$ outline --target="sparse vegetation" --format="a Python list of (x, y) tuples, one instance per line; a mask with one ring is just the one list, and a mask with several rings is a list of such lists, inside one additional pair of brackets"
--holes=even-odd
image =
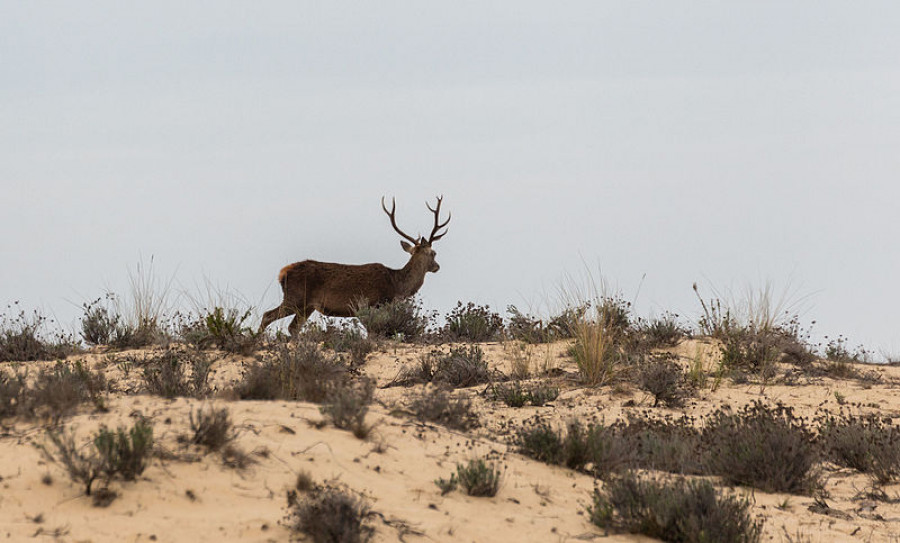
[(636, 533), (667, 542), (756, 542), (760, 540), (761, 523), (753, 520), (749, 511), (751, 504), (749, 499), (718, 493), (709, 481), (703, 480), (686, 481), (682, 479), (669, 483), (652, 480), (641, 480), (632, 471), (611, 478), (604, 483), (603, 491), (595, 490), (593, 505), (588, 508), (591, 521), (599, 527), (629, 533)]
[(77, 351), (76, 340), (61, 331), (48, 335), (45, 329), (48, 323), (48, 319), (35, 310), (30, 316), (16, 304), (7, 307), (7, 312), (17, 313), (13, 318), (6, 314), (0, 315), (0, 362), (15, 361), (19, 362), (63, 358)]
[(447, 322), (443, 331), (444, 337), (451, 341), (457, 341), (484, 342), (499, 339), (504, 329), (502, 316), (490, 310), (489, 306), (479, 306), (470, 301), (464, 305), (459, 301), (456, 307), (447, 315)]
[(190, 412), (190, 426), (193, 433), (190, 439), (191, 443), (205, 447), (209, 451), (218, 451), (233, 441), (236, 436), (230, 417), (228, 409), (224, 408), (206, 410), (201, 408)]
[(324, 347), (332, 350), (336, 353), (349, 355), (349, 365), (353, 367), (361, 366), (365, 362), (366, 356), (375, 349), (376, 345), (375, 341), (366, 336), (357, 326), (349, 326), (345, 324), (340, 326), (334, 326), (329, 323), (323, 332), (323, 337), (322, 342)]
[(342, 385), (348, 378), (347, 367), (342, 361), (333, 357), (326, 357), (315, 343), (301, 342), (295, 345), (277, 345), (269, 352), (263, 354), (258, 361), (247, 368), (237, 389), (240, 399), (278, 399), (307, 401), (323, 403), (333, 389)]
[(345, 491), (333, 488), (312, 489), (305, 498), (297, 500), (291, 507), (291, 526), (295, 531), (303, 533), (315, 543), (358, 543), (370, 540), (375, 531), (365, 523), (371, 512), (369, 506), (361, 499)]
[(452, 429), (464, 431), (477, 427), (479, 423), (477, 414), (472, 408), (471, 401), (463, 398), (453, 398), (449, 392), (441, 388), (433, 392), (424, 393), (415, 398), (410, 406), (410, 410), (419, 421), (437, 423)]
[(456, 388), (463, 388), (491, 382), (495, 380), (503, 380), (502, 376), (490, 370), (484, 356), (483, 350), (477, 345), (451, 347), (448, 353), (438, 350), (433, 350), (429, 353), (420, 357), (419, 366), (412, 368), (405, 368), (391, 384), (405, 386), (417, 384), (431, 383)]
[(167, 398), (184, 397), (203, 398), (209, 394), (209, 389), (207, 384), (208, 376), (212, 362), (207, 355), (195, 351), (171, 349), (150, 355), (142, 361), (144, 386), (149, 393)]
[(827, 457), (838, 465), (851, 468), (863, 473), (871, 474), (877, 484), (886, 484), (900, 480), (900, 430), (879, 416), (875, 415), (854, 416), (850, 415), (834, 416), (821, 416), (818, 439)]
[(509, 384), (497, 384), (491, 387), (491, 392), (494, 399), (501, 401), (509, 407), (518, 408), (530, 403), (534, 406), (542, 406), (548, 402), (555, 400), (559, 394), (559, 388), (540, 384), (536, 385), (524, 386), (519, 381), (515, 381)]
[(365, 423), (365, 418), (372, 400), (374, 385), (371, 381), (365, 380), (357, 386), (347, 384), (336, 387), (330, 391), (324, 403), (320, 409), (321, 413), (329, 418), (335, 427), (350, 430), (357, 438), (362, 439), (367, 438), (373, 427)]
[(479, 497), (492, 497), (496, 495), (499, 490), (503, 472), (495, 464), (487, 462), (483, 459), (472, 459), (466, 464), (457, 464), (456, 478), (460, 487), (470, 496)]
[(758, 401), (733, 414), (718, 410), (707, 418), (703, 434), (709, 472), (722, 476), (727, 483), (754, 487), (769, 492), (782, 492), (798, 494), (809, 494), (821, 485), (815, 467), (819, 457), (812, 434), (803, 420), (796, 417), (791, 408), (780, 404), (772, 408)]
[(397, 338), (410, 342), (421, 339), (429, 325), (431, 319), (422, 313), (421, 303), (415, 296), (396, 300), (375, 306), (371, 306), (365, 303), (358, 306), (355, 311), (355, 315), (366, 329), (370, 337), (375, 337), (387, 339)]

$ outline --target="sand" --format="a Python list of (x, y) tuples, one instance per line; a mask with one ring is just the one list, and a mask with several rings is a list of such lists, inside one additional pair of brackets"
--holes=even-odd
[[(368, 439), (360, 440), (347, 431), (323, 424), (318, 404), (281, 401), (235, 401), (228, 392), (250, 358), (216, 353), (211, 380), (218, 392), (214, 399), (163, 399), (141, 393), (135, 371), (126, 378), (105, 352), (71, 356), (66, 363), (79, 360), (105, 373), (118, 389), (108, 397), (108, 412), (101, 413), (86, 404), (64, 422), (84, 444), (100, 426), (131, 425), (139, 415), (152, 421), (159, 454), (135, 482), (114, 481), (110, 486), (119, 496), (106, 507), (97, 507), (58, 463), (48, 462), (38, 447), (47, 443), (44, 420), (4, 419), (0, 428), (0, 541), (52, 540), (77, 542), (210, 541), (285, 541), (302, 538), (287, 526), (287, 496), (302, 472), (318, 483), (339, 487), (366, 498), (373, 512), (368, 523), (375, 528), (374, 541), (535, 541), (649, 541), (634, 535), (608, 535), (590, 523), (585, 510), (596, 483), (590, 476), (532, 460), (518, 454), (509, 441), (510, 425), (540, 415), (561, 424), (573, 418), (613, 421), (631, 410), (651, 410), (661, 415), (702, 415), (726, 405), (736, 409), (758, 399), (790, 405), (801, 415), (812, 416), (820, 409), (900, 417), (900, 367), (862, 366), (859, 371), (879, 373), (880, 383), (823, 378), (803, 379), (796, 385), (732, 384), (726, 380), (715, 390), (704, 388), (681, 409), (652, 408), (652, 397), (627, 383), (593, 389), (578, 384), (565, 342), (545, 347), (493, 342), (482, 346), (492, 367), (508, 372), (514, 356), (528, 361), (533, 371), (552, 369), (550, 380), (562, 390), (559, 398), (546, 406), (513, 409), (487, 397), (484, 385), (455, 392), (473, 399), (483, 426), (465, 433), (413, 420), (401, 410), (423, 387), (380, 388), (432, 347), (388, 343), (369, 356), (362, 371), (379, 385), (367, 420), (377, 424)], [(763, 520), (763, 541), (897, 541), (900, 530), (900, 504), (857, 498), (870, 484), (867, 476), (828, 464), (823, 471), (829, 512), (813, 512), (814, 497), (735, 489), (753, 500), (753, 517)], [(227, 407), (239, 434), (234, 443), (253, 461), (245, 468), (228, 467), (221, 456), (178, 441), (190, 432), (190, 413), (201, 407)], [(434, 481), (455, 471), (456, 464), (487, 455), (505, 469), (499, 494), (490, 498), (469, 497), (459, 490), (443, 496)], [(675, 350), (685, 361), (714, 352), (707, 343), (689, 340)], [(900, 486), (884, 487), (889, 496), (900, 495)], [(40, 367), (44, 362), (27, 362), (16, 367)]]

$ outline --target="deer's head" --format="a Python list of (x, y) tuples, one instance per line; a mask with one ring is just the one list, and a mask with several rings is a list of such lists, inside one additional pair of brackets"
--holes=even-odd
[[(382, 197), (382, 206), (384, 211), (389, 217), (394, 230), (408, 241), (400, 240), (401, 247), (411, 255), (411, 263), (421, 263), (427, 271), (436, 272), (441, 268), (435, 258), (437, 253), (432, 249), (432, 244), (442, 238), (448, 231), (446, 227), (452, 215), (448, 214), (447, 220), (442, 223), (438, 220), (442, 201), (442, 197), (438, 197), (436, 207), (432, 208), (427, 202), (426, 206), (434, 214), (434, 226), (429, 237), (420, 237), (418, 240), (400, 230), (396, 223), (395, 216), (395, 202), (392, 197), (392, 207), (389, 212)], [(444, 232), (437, 232), (444, 227)]]

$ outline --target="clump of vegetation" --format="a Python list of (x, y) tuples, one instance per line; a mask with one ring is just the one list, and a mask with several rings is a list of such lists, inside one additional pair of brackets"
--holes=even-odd
[(89, 370), (80, 360), (73, 365), (59, 362), (52, 367), (40, 371), (20, 408), (31, 415), (44, 414), (57, 418), (67, 415), (76, 407), (85, 402), (91, 402), (98, 410), (105, 410), (105, 396), (108, 391), (108, 383), (101, 373)]
[(558, 388), (540, 384), (524, 387), (520, 381), (515, 381), (510, 384), (500, 384), (494, 385), (491, 389), (492, 395), (495, 400), (501, 401), (510, 407), (517, 408), (522, 407), (528, 403), (538, 407), (556, 399), (560, 393)]
[[(184, 397), (203, 398), (209, 394), (209, 389), (207, 383), (209, 373), (212, 362), (205, 354), (187, 350), (168, 349), (160, 353), (149, 356), (143, 360), (143, 379), (146, 390), (151, 394), (167, 398)], [(189, 368), (190, 372), (185, 371)]]
[[(61, 332), (57, 333), (49, 338), (44, 329), (48, 319), (35, 310), (29, 317), (24, 310), (19, 310), (13, 318), (6, 315), (0, 315), (0, 362), (11, 361), (23, 361), (45, 360), (57, 358), (63, 358), (78, 351), (75, 339)], [(7, 311), (14, 312), (18, 309), (17, 302), (11, 306), (7, 307)]]
[(860, 472), (871, 474), (878, 484), (887, 484), (900, 479), (900, 429), (893, 426), (877, 415), (865, 415), (859, 416), (844, 415), (821, 417), (818, 440), (819, 440), (826, 456), (836, 464), (854, 469)]
[(574, 324), (574, 332), (575, 342), (573, 354), (583, 381), (592, 386), (599, 386), (613, 380), (621, 366), (631, 362), (630, 304), (617, 297), (603, 297), (586, 310)]
[(458, 488), (458, 481), (455, 473), (451, 473), (450, 479), (439, 478), (434, 481), (436, 485), (440, 489), (442, 497), (454, 491)]
[(818, 474), (814, 468), (820, 457), (812, 434), (803, 420), (796, 417), (790, 407), (779, 405), (771, 407), (757, 401), (734, 414), (720, 410), (708, 416), (702, 438), (707, 452), (708, 469), (712, 473), (722, 476), (727, 483), (755, 487), (767, 492), (782, 492), (800, 494), (808, 494), (820, 486)]
[(322, 414), (329, 418), (337, 428), (350, 430), (357, 438), (362, 439), (367, 438), (373, 427), (364, 422), (373, 397), (374, 383), (367, 380), (358, 386), (353, 386), (346, 384), (334, 388), (328, 395), (320, 410)]
[(456, 388), (463, 388), (491, 382), (495, 380), (496, 376), (488, 367), (483, 351), (478, 345), (452, 347), (448, 353), (438, 350), (434, 350), (428, 354), (420, 357), (419, 366), (411, 369), (405, 367), (391, 385), (407, 386), (417, 384), (431, 383)]
[(209, 451), (218, 451), (236, 439), (236, 434), (227, 408), (205, 410), (200, 407), (196, 412), (192, 411), (189, 416), (191, 430), (193, 434), (190, 439), (191, 443), (205, 447)]
[(649, 320), (649, 322), (641, 321), (638, 325), (637, 333), (641, 344), (647, 349), (651, 349), (669, 347), (674, 347), (684, 339), (690, 335), (690, 331), (680, 323), (678, 315), (666, 311), (662, 316), (654, 317)]
[(446, 324), (443, 330), (443, 336), (451, 341), (460, 341), (483, 342), (499, 339), (504, 327), (502, 317), (498, 314), (491, 311), (489, 305), (479, 306), (470, 301), (465, 306), (459, 301), (456, 306), (448, 315)]
[(588, 472), (602, 479), (609, 474), (628, 467), (634, 460), (634, 452), (628, 440), (614, 427), (591, 423), (585, 426), (576, 421), (568, 423), (565, 433), (555, 430), (545, 422), (536, 422), (524, 426), (519, 430), (516, 440), (521, 452), (525, 455), (546, 463), (560, 465), (576, 470)]
[(24, 374), (20, 373), (11, 374), (0, 370), (0, 419), (16, 415), (20, 410), (28, 390)]
[(463, 398), (453, 398), (449, 392), (442, 389), (420, 395), (411, 402), (410, 408), (416, 419), (422, 422), (433, 422), (454, 429), (464, 431), (477, 427), (479, 423), (477, 414), (472, 408), (471, 401)]
[(274, 349), (266, 353), (246, 369), (237, 390), (240, 399), (279, 399), (320, 403), (327, 399), (332, 390), (343, 385), (348, 379), (348, 368), (340, 359), (325, 356), (315, 343), (301, 342), (295, 345), (276, 345)]
[(324, 329), (322, 342), (324, 347), (333, 350), (334, 352), (349, 355), (350, 361), (350, 365), (354, 367), (360, 366), (365, 362), (366, 356), (375, 349), (376, 343), (368, 337), (357, 327), (343, 325), (339, 327), (329, 325)]
[(638, 368), (638, 386), (654, 397), (654, 408), (661, 402), (668, 407), (681, 407), (684, 403), (684, 397), (689, 394), (685, 372), (675, 360), (673, 355), (666, 353), (652, 356)]
[(305, 534), (313, 543), (357, 543), (369, 541), (375, 530), (365, 523), (371, 512), (369, 506), (361, 499), (345, 491), (333, 488), (317, 488), (311, 490), (304, 499), (295, 501), (291, 506), (292, 530)]
[(704, 480), (664, 482), (639, 479), (632, 471), (622, 475), (613, 477), (604, 483), (603, 491), (595, 490), (593, 505), (587, 508), (591, 521), (599, 527), (630, 533), (636, 533), (664, 541), (679, 542), (724, 541), (753, 543), (760, 540), (761, 524), (751, 518), (749, 499), (718, 493), (709, 481)]
[(680, 474), (706, 474), (705, 458), (706, 453), (702, 446), (700, 431), (695, 427), (693, 419), (685, 415), (678, 418), (666, 417), (662, 418), (634, 415), (630, 415), (626, 421), (617, 421), (612, 427), (629, 445), (633, 453), (633, 464), (634, 468), (657, 470)]
[(102, 478), (107, 486), (114, 478), (119, 477), (127, 481), (132, 481), (145, 470), (151, 454), (153, 443), (153, 433), (152, 424), (141, 418), (129, 429), (120, 426), (115, 432), (103, 426), (94, 436), (92, 442), (94, 448), (85, 452), (82, 447), (76, 446), (73, 434), (55, 430), (48, 430), (47, 435), (53, 450), (44, 445), (41, 449), (47, 459), (64, 467), (72, 480), (85, 485), (85, 494), (91, 496), (93, 482)]
[(217, 348), (230, 353), (250, 354), (258, 347), (260, 338), (247, 324), (251, 316), (251, 309), (241, 310), (234, 308), (225, 308), (217, 306), (210, 311), (205, 311), (199, 318), (193, 317), (185, 324), (181, 325), (180, 334), (184, 341), (201, 349)]
[(390, 339), (397, 338), (410, 342), (421, 339), (427, 329), (431, 319), (422, 313), (421, 302), (414, 297), (409, 297), (374, 306), (363, 303), (356, 308), (355, 315), (366, 329), (370, 337)]
[(503, 472), (499, 467), (492, 463), (488, 463), (483, 459), (471, 459), (466, 465), (460, 464), (457, 465), (456, 479), (467, 495), (477, 497), (492, 497), (496, 495), (499, 490)]

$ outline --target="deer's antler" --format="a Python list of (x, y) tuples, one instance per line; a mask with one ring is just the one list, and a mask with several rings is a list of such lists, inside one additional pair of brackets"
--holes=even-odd
[(437, 201), (436, 208), (432, 208), (426, 201), (426, 206), (434, 215), (434, 226), (427, 243), (430, 244), (442, 238), (448, 231), (448, 229), (438, 235), (436, 235), (439, 229), (446, 227), (450, 220), (452, 214), (448, 213), (448, 219), (442, 223), (439, 223), (439, 215), (443, 196), (438, 196)]
[(392, 207), (390, 211), (388, 211), (385, 205), (384, 201), (384, 197), (382, 197), (382, 207), (385, 213), (389, 216), (392, 226), (398, 234), (399, 234), (404, 238), (414, 244), (419, 243), (416, 239), (412, 237), (400, 230), (396, 223), (395, 216), (395, 209), (396, 207), (394, 198), (392, 198)]

